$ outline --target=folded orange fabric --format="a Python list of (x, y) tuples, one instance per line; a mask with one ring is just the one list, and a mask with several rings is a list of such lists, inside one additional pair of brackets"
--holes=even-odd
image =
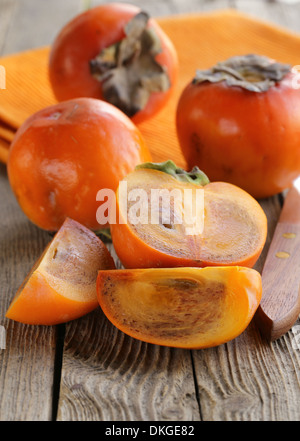
[(6, 141), (0, 138), (0, 162), (5, 163), (7, 163), (9, 148), (9, 143)]
[[(159, 23), (172, 40), (178, 52), (180, 66), (178, 83), (174, 95), (166, 107), (155, 117), (139, 126), (153, 155), (154, 161), (161, 161), (171, 158), (180, 166), (185, 167), (185, 163), (181, 154), (176, 134), (175, 121), (176, 105), (181, 92), (187, 83), (191, 81), (197, 68), (207, 68), (214, 64), (231, 56), (249, 53), (256, 53), (274, 58), (280, 61), (294, 65), (299, 64), (300, 44), (300, 36), (278, 27), (262, 22), (233, 10), (226, 10), (212, 13), (181, 15), (158, 19)], [(17, 129), (28, 116), (40, 109), (56, 102), (48, 78), (48, 65), (49, 47), (28, 51), (18, 54), (0, 58), (0, 64), (6, 68), (6, 90), (0, 90), (0, 127), (2, 122), (12, 129), (6, 130), (2, 129), (0, 137), (10, 143), (13, 131)]]
[(4, 126), (0, 125), (0, 138), (5, 140), (10, 143), (13, 139), (15, 133), (15, 129), (14, 129), (11, 127)]

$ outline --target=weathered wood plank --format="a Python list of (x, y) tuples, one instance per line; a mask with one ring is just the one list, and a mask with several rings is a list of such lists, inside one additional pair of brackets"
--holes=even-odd
[(83, 8), (81, 0), (54, 0), (48, 1), (26, 0), (18, 0), (9, 27), (7, 31), (2, 53), (7, 54), (51, 44), (57, 34), (63, 25), (77, 14)]
[(1, 270), (0, 277), (1, 294), (0, 305), (0, 324), (6, 330), (6, 349), (0, 350), (0, 420), (51, 420), (52, 408), (52, 394), (55, 351), (56, 329), (54, 328), (28, 326), (6, 319), (5, 314), (12, 298), (36, 259), (38, 258), (50, 238), (48, 234), (40, 230), (29, 222), (18, 206), (9, 186), (5, 167), (1, 164), (0, 171), (0, 186), (1, 190), (0, 209), (1, 214), (0, 221), (0, 242), (1, 246), (0, 263)]
[(259, 18), (261, 20), (282, 26), (287, 28), (291, 31), (300, 32), (300, 2), (291, 3), (278, 1), (245, 0), (233, 0), (235, 8), (243, 12)]
[[(58, 420), (63, 421), (90, 420), (117, 421), (169, 421), (200, 420), (200, 414), (196, 397), (190, 351), (157, 346), (136, 340), (117, 330), (108, 320), (99, 308), (89, 315), (71, 323), (67, 324), (63, 357), (61, 384), (58, 411)], [(107, 244), (119, 268), (121, 266), (111, 244)]]
[[(15, 199), (10, 188), (5, 167), (1, 164), (0, 173), (0, 186), (1, 190), (0, 209), (1, 214), (0, 221), (1, 266), (0, 281), (1, 288), (0, 311), (0, 324), (6, 330), (6, 349), (0, 350), (0, 420), (28, 421), (26, 420), (52, 420), (53, 402), (54, 368), (56, 351), (57, 327), (47, 327), (29, 326), (14, 322), (4, 318), (8, 306), (19, 286), (35, 261), (40, 255), (48, 241), (51, 239), (49, 235), (31, 224), (22, 212)], [(58, 31), (63, 22), (79, 11), (74, 1), (59, 1), (43, 2), (32, 0), (2, 0), (0, 6), (0, 50), (2, 54), (15, 52), (50, 43), (54, 33)]]
[[(194, 364), (202, 418), (206, 420), (299, 420), (299, 343), (299, 322), (288, 334), (270, 345), (263, 341), (254, 323), (239, 337), (226, 345), (201, 351), (185, 351), (145, 344), (126, 336), (111, 325), (100, 310), (66, 325), (61, 382), (57, 419), (62, 421), (71, 420), (170, 420), (199, 420), (200, 416), (195, 390), (192, 365)], [(0, 302), (1, 324), (7, 332), (6, 350), (0, 350), (0, 420), (49, 420), (52, 416), (52, 398), (57, 328), (33, 327), (11, 322), (3, 317), (14, 293), (34, 261), (39, 255), (50, 238), (30, 223), (21, 212), (9, 188), (5, 169), (2, 165), (0, 172), (1, 199), (0, 204), (1, 283), (2, 293)], [(62, 25), (84, 7), (85, 1), (74, 0), (43, 2), (36, 0), (2, 0), (0, 7), (0, 50), (9, 53), (50, 43)], [(143, 1), (143, 7), (156, 16), (233, 7), (293, 29), (298, 29), (300, 5), (273, 5), (268, 2), (237, 0), (166, 0)], [(256, 267), (261, 271), (265, 255), (280, 208), (278, 198), (261, 202), (269, 218), (269, 236), (266, 248)], [(92, 5), (101, 3), (95, 0)], [(138, 1), (130, 3), (142, 4)]]
[[(200, 420), (198, 405), (195, 393), (195, 389), (190, 351), (178, 350), (146, 344), (131, 338), (119, 331), (110, 323), (99, 309), (87, 317), (67, 325), (63, 358), (61, 384), (58, 412), (58, 420), (178, 420)], [(143, 6), (154, 16), (163, 15), (174, 11), (173, 4), (167, 3), (167, 10), (164, 10), (165, 2), (144, 2)], [(94, 6), (104, 2), (92, 2)], [(118, 267), (120, 265), (114, 253)]]
[(0, 54), (2, 54), (3, 48), (7, 34), (8, 29), (16, 4), (16, 0), (2, 0), (0, 7)]
[[(299, 381), (298, 377), (300, 358), (296, 338), (299, 333), (299, 320), (290, 332), (279, 340), (270, 344), (263, 340), (253, 321), (245, 332), (235, 340), (217, 348), (213, 348), (202, 351), (193, 351), (193, 356), (197, 381), (202, 416), (204, 420), (300, 420), (300, 413), (297, 403), (299, 399)], [(300, 30), (300, 5), (290, 5), (279, 3), (269, 3), (257, 1), (234, 0), (231, 5), (242, 11), (270, 22), (276, 23), (291, 30)], [(269, 235), (265, 248), (256, 266), (257, 270), (261, 271), (280, 210), (280, 205), (277, 198), (261, 202), (263, 207), (268, 216)]]
[(120, 332), (110, 323), (99, 309), (87, 317), (68, 325), (66, 333), (58, 414), (58, 421), (91, 421), (95, 420), (110, 421), (163, 421), (200, 420), (191, 365), (190, 351), (178, 350), (147, 344), (131, 338)]
[[(129, 3), (145, 9), (150, 14), (154, 17), (166, 16), (173, 14), (183, 14), (187, 13), (204, 11), (221, 9), (225, 9), (231, 6), (231, 0), (167, 0), (163, 1), (159, 0), (147, 0), (142, 2), (138, 0), (134, 0), (129, 2)], [(108, 3), (112, 1), (111, 0), (107, 2), (102, 0), (91, 0), (91, 6), (96, 6), (104, 3)]]
[(298, 2), (292, 2), (288, 3), (288, 2), (282, 4), (282, 13), (284, 18), (284, 22), (287, 23), (287, 26), (290, 31), (293, 31), (299, 33), (300, 31), (300, 3)]
[(270, 345), (260, 339), (260, 335), (253, 323), (241, 336), (229, 343), (214, 349), (209, 349), (201, 353), (194, 353), (202, 414), (204, 420), (225, 421), (299, 421), (299, 389), (297, 385), (299, 381), (299, 352), (293, 350), (288, 335)]
[[(291, 421), (300, 419), (300, 410), (298, 405), (299, 395), (299, 385), (300, 355), (299, 350), (294, 343), (295, 336), (292, 330), (280, 339), (270, 344), (261, 337), (254, 319), (244, 333), (234, 340), (222, 346), (201, 351), (193, 351), (194, 360), (200, 400), (201, 412), (204, 420), (225, 421), (275, 421), (286, 420)], [(268, 238), (262, 254), (255, 267), (259, 271), (261, 271), (274, 232), (281, 208), (278, 197), (260, 202), (268, 217)]]

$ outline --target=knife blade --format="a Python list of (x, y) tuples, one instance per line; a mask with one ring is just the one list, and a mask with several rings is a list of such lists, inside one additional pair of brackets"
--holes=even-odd
[(262, 282), (263, 290), (262, 299), (257, 311), (255, 318), (262, 335), (266, 337), (268, 341), (273, 341), (279, 338), (288, 331), (295, 323), (300, 313), (300, 178), (297, 178), (288, 192), (276, 227), (262, 272)]

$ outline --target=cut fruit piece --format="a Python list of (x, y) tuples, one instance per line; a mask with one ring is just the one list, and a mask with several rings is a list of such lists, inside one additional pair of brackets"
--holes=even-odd
[(262, 289), (261, 276), (256, 270), (242, 267), (234, 266), (230, 267), (180, 268), (165, 268), (99, 271), (97, 281), (97, 291), (99, 303), (107, 318), (120, 330), (133, 337), (146, 342), (165, 346), (195, 349), (217, 346), (235, 338), (244, 331), (250, 322), (261, 300)]
[(63, 224), (32, 269), (17, 292), (6, 314), (7, 318), (27, 324), (52, 325), (69, 321), (82, 316), (95, 309), (98, 305), (96, 289), (97, 270), (115, 269), (115, 264), (107, 248), (97, 236), (89, 229), (70, 219), (66, 219)]
[[(198, 168), (188, 173), (180, 169), (171, 161), (160, 164), (141, 164), (121, 181), (116, 197), (117, 201), (117, 211), (116, 222), (111, 224), (111, 234), (115, 250), (125, 268), (186, 267), (224, 266), (231, 265), (252, 267), (260, 255), (265, 243), (267, 232), (267, 218), (259, 203), (245, 191), (231, 184), (223, 182), (209, 182), (207, 178)], [(185, 221), (190, 219), (184, 213), (194, 212), (198, 204), (198, 194), (203, 199), (203, 208), (195, 218), (198, 221), (203, 213), (203, 229), (189, 235), (189, 231), (194, 229)], [(144, 196), (143, 207), (147, 207), (144, 217), (146, 221), (140, 215), (140, 220), (130, 215), (138, 211), (133, 196), (135, 192)], [(186, 202), (186, 197), (191, 193), (190, 208)], [(127, 189), (127, 195), (122, 191), (124, 184)], [(158, 197), (154, 198), (155, 194), (161, 196), (161, 203)], [(123, 203), (128, 194), (127, 203)]]

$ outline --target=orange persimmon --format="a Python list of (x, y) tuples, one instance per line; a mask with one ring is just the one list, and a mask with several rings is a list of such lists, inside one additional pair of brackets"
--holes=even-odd
[(61, 101), (78, 97), (91, 97), (107, 101), (119, 108), (132, 119), (136, 124), (150, 118), (164, 107), (172, 95), (177, 80), (178, 62), (177, 53), (171, 41), (154, 18), (152, 18), (138, 7), (130, 4), (113, 2), (97, 6), (79, 14), (63, 27), (52, 45), (49, 63), (49, 77), (56, 98)]
[(233, 266), (231, 267), (181, 268), (165, 268), (99, 271), (97, 281), (97, 291), (99, 303), (106, 316), (118, 329), (131, 336), (145, 342), (167, 346), (194, 349), (198, 349), (220, 345), (240, 335), (246, 328), (250, 322), (260, 302), (262, 292), (261, 275), (254, 269)]
[(218, 63), (208, 70), (198, 70), (195, 76), (183, 90), (177, 104), (176, 123), (178, 138), (183, 155), (189, 167), (198, 166), (214, 181), (227, 181), (242, 188), (256, 198), (265, 198), (281, 192), (290, 186), (300, 173), (300, 109), (299, 74), (296, 69), (263, 56), (250, 54), (242, 56), (235, 56)]
[[(264, 246), (267, 232), (267, 220), (264, 212), (258, 202), (245, 191), (231, 184), (223, 182), (209, 182), (207, 177), (203, 173), (196, 169), (189, 173), (176, 168), (175, 164), (171, 161), (159, 164), (141, 164), (121, 182), (126, 184), (128, 196), (135, 191), (143, 190), (146, 194), (144, 205), (148, 203), (148, 222), (131, 222), (130, 211), (134, 206), (134, 202), (128, 201), (124, 205), (124, 196), (120, 193), (121, 183), (116, 194), (116, 201), (117, 213), (115, 222), (110, 225), (112, 238), (115, 249), (125, 268), (133, 268), (191, 266), (195, 267), (235, 265), (251, 267), (255, 264)], [(204, 214), (203, 231), (195, 234), (187, 234), (185, 219), (181, 215), (184, 209), (184, 197), (179, 204), (172, 203), (171, 197), (167, 205), (162, 204), (153, 208), (152, 197), (152, 190), (163, 190), (171, 192), (176, 189), (183, 193), (187, 190), (193, 191), (193, 196), (197, 190), (202, 189), (204, 202), (203, 207)], [(159, 214), (159, 221), (155, 223), (151, 222), (153, 211)], [(170, 210), (170, 220), (165, 223), (163, 219), (166, 210)], [(195, 196), (190, 206), (196, 205)]]
[(66, 219), (62, 226), (56, 234), (30, 272), (17, 292), (6, 314), (7, 318), (27, 324), (52, 325), (69, 321), (87, 314), (98, 306), (96, 287), (97, 272), (101, 269), (115, 269), (115, 264), (107, 248), (93, 232), (80, 224), (70, 219)]
[(140, 132), (130, 119), (118, 109), (108, 103), (93, 98), (78, 98), (45, 108), (28, 118), (18, 130), (10, 148), (7, 167), (10, 184), (23, 211), (31, 221), (41, 228), (51, 231), (57, 231), (67, 216), (96, 231), (100, 228), (96, 218), (96, 212), (99, 204), (96, 200), (97, 192), (103, 188), (115, 191), (120, 180), (139, 163), (150, 160), (151, 155)]

